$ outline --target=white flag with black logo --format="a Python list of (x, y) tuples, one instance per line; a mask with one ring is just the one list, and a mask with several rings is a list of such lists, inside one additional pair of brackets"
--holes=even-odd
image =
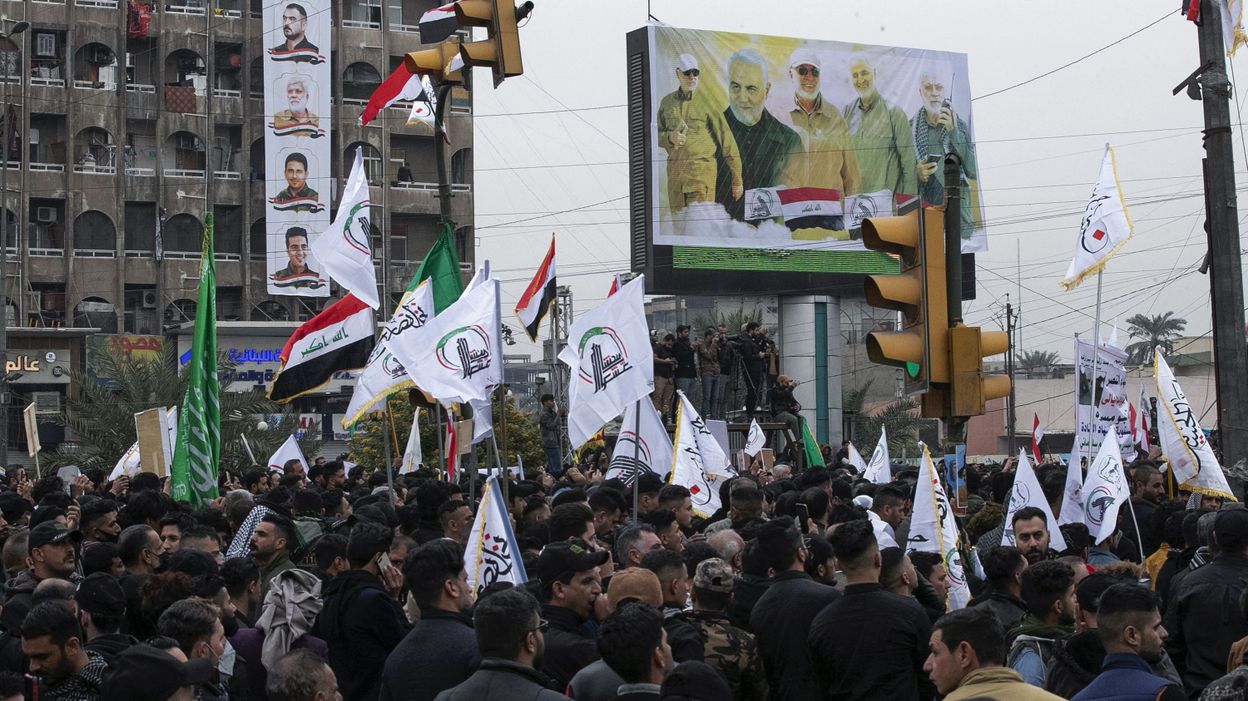
[(863, 477), (875, 484), (887, 484), (892, 480), (890, 460), (886, 430), (881, 425), (881, 434), (879, 440), (870, 460), (867, 465)]
[[(673, 443), (660, 417), (651, 401), (644, 399), (632, 404), (625, 410), (616, 442), (605, 479), (620, 479), (631, 486), (633, 479), (641, 472), (652, 472), (665, 479), (671, 472), (673, 449)], [(638, 409), (640, 409), (640, 422), (638, 422)]]
[(1155, 349), (1155, 374), (1158, 399), (1158, 429), (1160, 446), (1181, 488), (1230, 500), (1235, 499), (1216, 456), (1204, 434), (1197, 415), (1159, 350)]
[(1112, 149), (1107, 143), (1098, 179), (1082, 218), (1074, 256), (1061, 285), (1068, 290), (1073, 289), (1089, 276), (1101, 270), (1107, 262), (1132, 236), (1132, 226), (1116, 173), (1116, 163)]
[(764, 433), (756, 419), (751, 419), (745, 447), (745, 453), (752, 457), (758, 454), (765, 446), (766, 442), (766, 438)]
[(1053, 513), (1042, 492), (1038, 478), (1024, 450), (1020, 449), (1019, 460), (1005, 518), (1001, 545), (1015, 546), (1015, 535), (1013, 527), (1013, 519), (1016, 512), (1025, 507), (1033, 507), (1041, 509), (1044, 514), (1046, 527), (1050, 535), (1050, 547), (1058, 552), (1066, 550), (1066, 543), (1056, 523)]
[(676, 436), (672, 472), (669, 483), (686, 487), (690, 492), (694, 513), (703, 518), (708, 518), (722, 507), (719, 493), (718, 473), (724, 473), (725, 469), (713, 470), (708, 467), (712, 464), (727, 463), (726, 456), (682, 393), (677, 390), (678, 402), (676, 413)]
[(470, 590), (477, 596), (487, 587), (497, 582), (509, 582), (517, 586), (523, 585), (528, 581), (521, 552), (512, 529), (505, 501), (496, 475), (490, 475), (482, 492), (482, 498), (464, 552), (464, 565)]
[(1117, 528), (1119, 509), (1131, 496), (1128, 488), (1116, 432), (1109, 432), (1105, 437), (1094, 461), (1089, 467), (1082, 491), (1085, 515), (1084, 522), (1088, 527), (1093, 544), (1101, 543), (1114, 534)]
[(907, 547), (907, 551), (931, 552), (940, 555), (946, 566), (949, 585), (947, 592), (947, 602), (949, 610), (964, 608), (971, 597), (959, 550), (959, 533), (954, 512), (950, 505), (926, 446), (923, 446), (923, 455), (917, 485)]

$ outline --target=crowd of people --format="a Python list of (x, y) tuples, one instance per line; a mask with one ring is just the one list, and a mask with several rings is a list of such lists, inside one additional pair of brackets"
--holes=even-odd
[(779, 352), (768, 328), (755, 320), (742, 325), (739, 335), (731, 335), (725, 324), (706, 328), (699, 340), (691, 337), (691, 326), (684, 324), (678, 325), (675, 334), (659, 330), (652, 331), (651, 338), (654, 355), (654, 388), (651, 398), (656, 410), (667, 423), (673, 423), (675, 414), (675, 391), (680, 390), (689, 398), (704, 419), (725, 419), (732, 415), (754, 416), (765, 408), (762, 404), (779, 378)]
[[(1113, 537), (1092, 543), (1083, 524), (1061, 525), (1066, 550), (1051, 549), (1053, 528), (1041, 508), (1020, 508), (1010, 519), (1016, 546), (1000, 545), (1014, 465), (968, 466), (966, 515), (961, 518), (965, 581), (937, 553), (907, 552), (917, 470), (895, 465), (891, 484), (871, 484), (842, 462), (799, 471), (777, 462), (718, 484), (724, 508), (706, 518), (695, 517), (690, 491), (647, 472), (638, 477), (636, 514), (631, 486), (598, 477), (577, 484), (545, 474), (508, 483), (506, 499), (528, 583), (469, 582), (464, 557), (477, 506), (469, 489), (424, 470), (394, 477), (319, 459), (309, 469), (293, 460), (281, 472), (253, 468), (210, 504), (195, 510), (168, 497), (167, 480), (147, 472), (111, 481), (86, 473), (66, 485), (57, 475), (31, 480), (22, 467), (8, 469), (0, 486), (5, 583), (0, 619), (0, 699), (270, 699), (274, 701), (440, 699), (891, 699), (1242, 699), (1248, 686), (1248, 593), (1248, 509), (1197, 493), (1170, 500), (1162, 472), (1147, 458), (1129, 467), (1133, 496)], [(1037, 474), (1054, 513), (1060, 513), (1064, 466), (1042, 465)], [(951, 594), (969, 587), (970, 605), (950, 611)]]

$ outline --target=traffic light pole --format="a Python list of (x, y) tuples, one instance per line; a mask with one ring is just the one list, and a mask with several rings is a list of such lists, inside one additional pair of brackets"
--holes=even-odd
[[(944, 162), (945, 208), (944, 218), (945, 234), (945, 259), (948, 323), (951, 328), (962, 324), (961, 190), (961, 159), (954, 153), (947, 153)], [(967, 417), (953, 416), (951, 403), (946, 402), (944, 422), (946, 430), (946, 453), (952, 452), (953, 446), (966, 441)], [(947, 348), (941, 351), (949, 352)]]
[(1204, 146), (1207, 155), (1204, 161), (1206, 211), (1208, 226), (1208, 258), (1211, 280), (1212, 313), (1219, 442), (1224, 467), (1248, 459), (1248, 403), (1242, 402), (1243, 380), (1248, 374), (1248, 350), (1245, 343), (1245, 318), (1232, 137), (1229, 107), (1230, 84), (1227, 80), (1220, 11), (1213, 0), (1201, 0), (1198, 29), (1200, 62), (1204, 69), (1200, 76), (1201, 96), (1204, 114)]

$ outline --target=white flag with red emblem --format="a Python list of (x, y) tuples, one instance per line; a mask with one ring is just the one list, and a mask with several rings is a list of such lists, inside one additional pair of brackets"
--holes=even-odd
[(1089, 276), (1100, 271), (1106, 263), (1132, 236), (1132, 226), (1116, 173), (1116, 163), (1112, 148), (1107, 144), (1098, 180), (1081, 221), (1074, 257), (1061, 284), (1067, 290), (1073, 289)]

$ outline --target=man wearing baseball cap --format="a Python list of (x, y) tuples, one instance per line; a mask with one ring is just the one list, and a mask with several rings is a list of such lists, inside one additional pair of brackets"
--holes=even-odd
[(817, 54), (809, 48), (802, 47), (793, 52), (789, 61), (789, 75), (795, 87), (794, 108), (790, 113), (791, 120), (802, 141), (802, 149), (791, 156), (789, 166), (791, 175), (787, 185), (833, 189), (841, 192), (842, 196), (859, 193), (859, 173), (848, 125), (835, 106), (828, 103), (821, 94), (821, 62)]
[(742, 165), (737, 146), (720, 108), (711, 103), (705, 91), (699, 92), (700, 70), (697, 60), (691, 54), (683, 53), (677, 59), (674, 71), (679, 89), (661, 98), (657, 116), (659, 144), (667, 153), (667, 180), (668, 204), (673, 214), (692, 204), (714, 201), (719, 160), (723, 161), (731, 187), (732, 197), (738, 201), (743, 195)]
[(548, 544), (539, 554), (537, 572), (541, 587), (542, 616), (550, 625), (545, 637), (545, 654), (542, 671), (557, 682), (557, 688), (564, 689), (576, 672), (598, 659), (599, 655), (594, 638), (585, 636), (582, 626), (592, 615), (596, 601), (601, 593), (601, 585), (598, 567), (606, 563), (610, 553), (593, 550), (584, 540), (572, 538), (567, 541)]
[(97, 572), (88, 576), (79, 584), (75, 597), (80, 613), (80, 619), (85, 637), (87, 651), (98, 653), (111, 664), (119, 653), (139, 643), (133, 636), (118, 632), (126, 611), (125, 594), (116, 578), (105, 572)]
[(730, 624), (726, 609), (732, 598), (734, 583), (734, 572), (727, 562), (719, 558), (711, 558), (698, 563), (692, 585), (693, 612), (689, 618), (705, 642), (704, 661), (724, 675), (732, 691), (732, 698), (761, 701), (768, 696), (765, 670), (753, 635)]
[(30, 530), (27, 553), (32, 566), (18, 574), (9, 586), (4, 605), (5, 620), (20, 620), (31, 609), (34, 590), (40, 581), (49, 578), (69, 579), (76, 573), (76, 547), (82, 540), (81, 533), (70, 529), (57, 521), (44, 521)]

